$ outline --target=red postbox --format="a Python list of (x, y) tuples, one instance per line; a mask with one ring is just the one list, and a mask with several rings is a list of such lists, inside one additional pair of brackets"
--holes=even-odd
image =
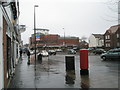
[(88, 50), (86, 49), (80, 49), (80, 70), (81, 68), (80, 73), (82, 75), (87, 75), (88, 73), (88, 66), (89, 68), (88, 63)]

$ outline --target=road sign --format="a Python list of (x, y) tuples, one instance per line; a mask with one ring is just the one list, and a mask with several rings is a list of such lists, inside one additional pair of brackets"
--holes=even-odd
[(36, 35), (36, 37), (40, 37), (40, 35)]

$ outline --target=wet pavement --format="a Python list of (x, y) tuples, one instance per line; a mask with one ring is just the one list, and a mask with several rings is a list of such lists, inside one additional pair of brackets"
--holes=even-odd
[(54, 56), (45, 57), (41, 58), (43, 59), (42, 62), (41, 62), (37, 60), (36, 66), (36, 70), (35, 71), (34, 56), (31, 56), (31, 62), (29, 66), (27, 63), (28, 59), (26, 55), (23, 55), (22, 60), (20, 60), (16, 68), (15, 77), (14, 75), (12, 82), (11, 80), (10, 88), (118, 88), (119, 85), (118, 81), (119, 77), (118, 73), (120, 72), (118, 68), (120, 64), (120, 60), (114, 60), (102, 61), (100, 58), (100, 56), (89, 56), (89, 76), (81, 76), (80, 73), (80, 66), (79, 55), (73, 55), (71, 56), (75, 56), (75, 71), (69, 71), (71, 72), (66, 71), (65, 66), (65, 58), (66, 54), (58, 54)]

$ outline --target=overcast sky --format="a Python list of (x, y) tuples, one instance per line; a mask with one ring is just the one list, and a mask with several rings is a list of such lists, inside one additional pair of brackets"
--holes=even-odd
[[(115, 25), (118, 23), (117, 20), (117, 5), (111, 4), (108, 2), (104, 2), (109, 0), (19, 0), (20, 2), (20, 17), (19, 21), (21, 25), (22, 24), (26, 25), (26, 30), (23, 34), (22, 32), (22, 39), (24, 44), (29, 42), (29, 38), (33, 32), (34, 20), (34, 13), (33, 15), (34, 9), (34, 5), (38, 5), (40, 6), (36, 8), (36, 28), (42, 28), (51, 30), (48, 32), (51, 34), (58, 34), (62, 36), (64, 35), (64, 31), (66, 36), (76, 36), (81, 38), (83, 36), (89, 37), (92, 33), (99, 34), (104, 34), (107, 29), (111, 26)], [(112, 9), (112, 10), (110, 9), (111, 7)], [(63, 29), (64, 27), (64, 30)]]

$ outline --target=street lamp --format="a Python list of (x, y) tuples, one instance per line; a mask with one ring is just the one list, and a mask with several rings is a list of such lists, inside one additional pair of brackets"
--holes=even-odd
[(39, 6), (38, 5), (34, 5), (34, 37), (35, 41), (34, 39), (35, 51), (35, 71), (36, 69), (36, 19), (35, 12), (35, 8)]
[(66, 45), (65, 34), (65, 29), (63, 27), (64, 33), (64, 43), (63, 41), (64, 48), (64, 50)]

